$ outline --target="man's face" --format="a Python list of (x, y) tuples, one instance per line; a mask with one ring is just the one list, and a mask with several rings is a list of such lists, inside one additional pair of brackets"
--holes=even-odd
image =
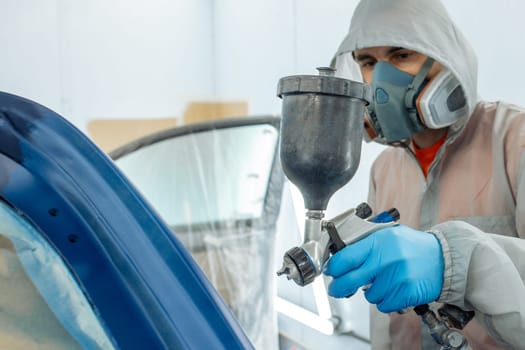
[[(384, 61), (391, 64), (400, 70), (411, 75), (415, 76), (418, 72), (428, 56), (424, 55), (415, 51), (398, 47), (386, 46), (380, 46), (378, 47), (365, 48), (354, 51), (354, 59), (359, 65), (364, 80), (367, 84), (371, 83), (375, 64), (379, 61)], [(433, 66), (427, 75), (427, 80), (432, 78), (443, 68), (438, 62), (434, 62)]]

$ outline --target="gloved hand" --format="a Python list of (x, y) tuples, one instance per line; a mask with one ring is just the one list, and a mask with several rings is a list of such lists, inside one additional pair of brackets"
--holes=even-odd
[(347, 297), (355, 293), (359, 287), (370, 285), (365, 291), (365, 297), (370, 303), (377, 304), (377, 308), (384, 313), (399, 311), (408, 307), (429, 303), (435, 301), (439, 298), (443, 284), (444, 268), (444, 261), (440, 243), (434, 235), (426, 232), (418, 231), (402, 225), (398, 225), (382, 229), (359, 241), (347, 246), (331, 257), (326, 266), (324, 273), (333, 277), (333, 281), (329, 284), (328, 293), (334, 297)]

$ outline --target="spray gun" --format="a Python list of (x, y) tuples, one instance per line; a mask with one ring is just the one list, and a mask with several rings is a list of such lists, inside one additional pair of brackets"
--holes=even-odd
[[(322, 273), (324, 266), (332, 255), (347, 245), (362, 239), (380, 229), (397, 224), (400, 215), (395, 208), (372, 216), (372, 209), (365, 203), (347, 211), (330, 220), (323, 220), (328, 202), (332, 195), (353, 177), (359, 165), (363, 132), (363, 118), (366, 106), (370, 103), (371, 97), (368, 85), (334, 76), (335, 68), (318, 68), (320, 75), (299, 75), (280, 78), (277, 95), (282, 99), (282, 114), (280, 144), (280, 155), (282, 167), (287, 178), (298, 187), (303, 197), (306, 210), (304, 241), (301, 246), (291, 248), (284, 254), (282, 267), (276, 274), (285, 276), (301, 286), (307, 285)], [(426, 304), (413, 308), (428, 327), (435, 341), (445, 349), (469, 349), (468, 345), (460, 332), (449, 329), (463, 326), (474, 316), (456, 308), (440, 309), (440, 319)]]
[(351, 209), (331, 220), (324, 220), (324, 215), (328, 202), (332, 195), (352, 178), (359, 166), (363, 128), (363, 117), (366, 105), (370, 103), (370, 91), (368, 86), (362, 83), (335, 77), (333, 68), (318, 68), (319, 76), (306, 75), (285, 77), (279, 81), (278, 96), (283, 99), (280, 145), (281, 164), (286, 175), (298, 188), (303, 196), (306, 212), (304, 244), (299, 247), (294, 247), (285, 253), (283, 266), (277, 273), (286, 276), (302, 286), (309, 284), (316, 276), (320, 275), (325, 264), (331, 255), (346, 246), (384, 227), (396, 224), (400, 214), (394, 209), (389, 213), (385, 212), (373, 218), (371, 208), (365, 203)]
[[(397, 224), (399, 217), (398, 211), (394, 208), (371, 217), (372, 211), (367, 203), (362, 203), (357, 207), (349, 210), (330, 220), (320, 220), (319, 240), (312, 239), (306, 240), (304, 244), (299, 247), (294, 247), (290, 249), (285, 253), (281, 270), (277, 271), (277, 275), (286, 275), (288, 279), (291, 279), (299, 285), (304, 286), (312, 282), (315, 278), (321, 274), (324, 266), (331, 256), (346, 246), (359, 240), (380, 229)], [(314, 220), (311, 217), (306, 220)]]

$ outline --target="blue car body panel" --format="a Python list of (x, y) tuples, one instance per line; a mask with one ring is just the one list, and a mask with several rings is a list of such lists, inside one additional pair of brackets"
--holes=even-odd
[(36, 103), (20, 97), (0, 92), (0, 197), (36, 226), (67, 263), (117, 348), (126, 349), (251, 349), (252, 346), (228, 308), (186, 250), (169, 229), (108, 157), (83, 134), (59, 115)]

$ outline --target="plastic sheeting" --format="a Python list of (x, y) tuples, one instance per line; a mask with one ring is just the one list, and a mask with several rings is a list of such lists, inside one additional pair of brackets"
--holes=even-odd
[(277, 153), (278, 135), (278, 118), (253, 118), (230, 119), (172, 129), (133, 142), (110, 153), (117, 164), (173, 230), (174, 234), (186, 247), (222, 296), (257, 349), (278, 349), (278, 336), (274, 303), (276, 288), (274, 284), (275, 276), (273, 269), (275, 236), (284, 178), (279, 166)]

